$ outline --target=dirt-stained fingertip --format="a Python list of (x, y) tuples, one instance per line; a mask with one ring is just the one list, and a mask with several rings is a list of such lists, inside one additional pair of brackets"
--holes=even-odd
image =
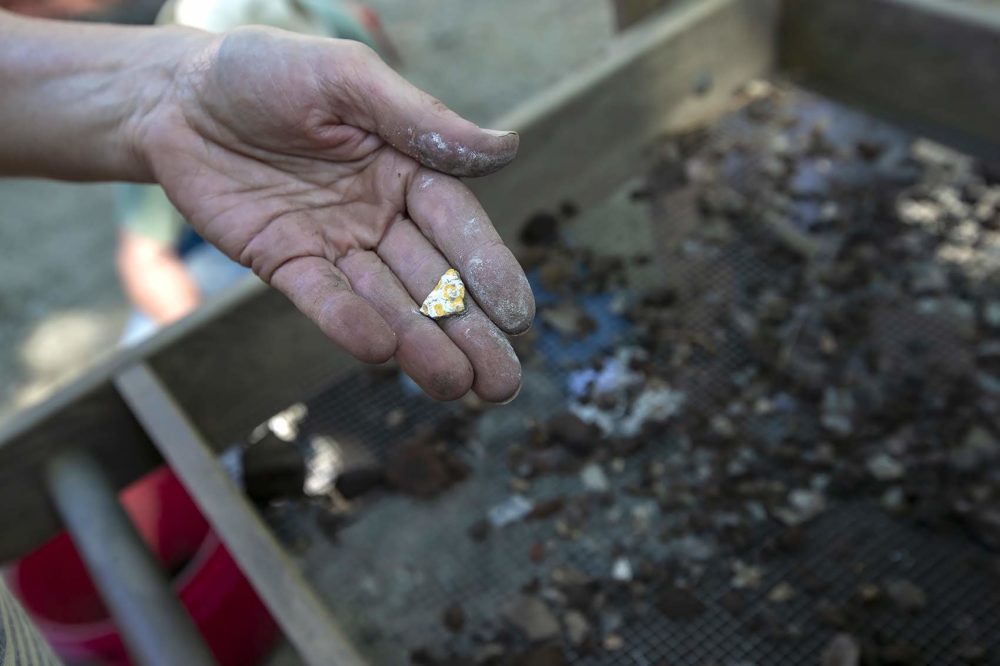
[(441, 369), (427, 377), (422, 377), (419, 381), (411, 376), (429, 396), (439, 401), (446, 402), (460, 399), (470, 391), (473, 385), (474, 375), (471, 365), (467, 363), (460, 367)]
[(501, 402), (499, 404), (503, 405), (507, 405), (511, 403), (518, 398), (523, 388), (523, 384), (519, 383), (516, 390), (512, 396)]
[(495, 325), (479, 313), (479, 318), (473, 325), (466, 329), (465, 336), (479, 351), (474, 355), (478, 362), (475, 364), (476, 374), (473, 390), (483, 401), (498, 404), (505, 404), (519, 393), (522, 380), (522, 365), (507, 337)]
[(381, 364), (393, 358), (397, 351), (398, 341), (396, 335), (381, 316), (365, 303), (359, 302), (343, 308), (334, 316), (324, 321), (319, 322), (321, 329), (335, 342), (360, 361), (372, 364)]
[(495, 251), (490, 260), (472, 261), (467, 270), (466, 283), (482, 308), (496, 325), (507, 334), (516, 335), (526, 332), (532, 325), (537, 310), (532, 290), (526, 276), (507, 248), (503, 248)]
[(503, 132), (498, 134), (493, 130), (475, 130), (471, 140), (450, 138), (437, 131), (428, 131), (415, 134), (410, 140), (413, 157), (429, 168), (459, 177), (480, 177), (496, 172), (509, 164), (515, 159), (519, 146), (519, 135), (515, 132)]
[(520, 369), (518, 366), (518, 372), (516, 377), (511, 377), (504, 381), (498, 381), (494, 380), (481, 382), (477, 380), (476, 384), (473, 386), (473, 390), (479, 398), (486, 402), (493, 404), (502, 405), (508, 404), (514, 400), (520, 392), (522, 385), (521, 380)]
[(529, 285), (527, 292), (521, 291), (523, 299), (521, 303), (513, 309), (505, 321), (501, 315), (498, 325), (508, 334), (514, 336), (522, 335), (528, 332), (532, 327), (536, 314), (536, 305)]

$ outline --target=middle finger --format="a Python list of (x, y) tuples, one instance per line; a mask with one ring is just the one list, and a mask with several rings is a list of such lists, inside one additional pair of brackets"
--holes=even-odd
[[(473, 389), (482, 399), (491, 402), (505, 402), (516, 396), (521, 384), (521, 365), (507, 338), (471, 297), (466, 296), (466, 313), (438, 320), (440, 327), (465, 354), (471, 363), (475, 374)], [(396, 275), (416, 302), (422, 302), (435, 286), (440, 277), (450, 268), (449, 263), (428, 240), (411, 220), (402, 219), (394, 222), (383, 237), (377, 250), (380, 257)]]
[(365, 251), (351, 254), (338, 260), (337, 265), (349, 279), (355, 293), (369, 301), (395, 332), (398, 340), (397, 359), (401, 367), (426, 393), (439, 400), (457, 399), (467, 393), (473, 382), (473, 369), (465, 355), (435, 323), (420, 313), (417, 306), (392, 272), (375, 253)]

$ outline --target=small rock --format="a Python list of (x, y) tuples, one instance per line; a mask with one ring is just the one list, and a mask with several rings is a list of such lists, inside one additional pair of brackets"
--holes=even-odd
[(949, 286), (948, 275), (944, 268), (936, 262), (915, 263), (911, 268), (910, 286), (913, 292), (920, 295), (941, 293), (947, 290)]
[(553, 644), (548, 644), (530, 648), (527, 650), (514, 656), (509, 663), (512, 666), (568, 666), (569, 662), (563, 650), (560, 646)]
[(906, 506), (906, 496), (904, 490), (898, 486), (893, 486), (885, 490), (881, 498), (881, 505), (888, 513), (899, 513), (905, 510)]
[(813, 490), (803, 489), (795, 489), (790, 492), (788, 496), (789, 505), (796, 510), (811, 518), (820, 513), (825, 509), (825, 499), (822, 494)]
[(864, 160), (870, 162), (876, 161), (886, 150), (886, 145), (874, 140), (863, 139), (856, 142), (855, 147), (857, 154)]
[(597, 493), (606, 493), (610, 488), (610, 484), (606, 475), (602, 468), (597, 463), (591, 463), (584, 467), (580, 473), (581, 482), (586, 490)]
[(591, 629), (590, 624), (586, 618), (581, 612), (574, 610), (569, 610), (563, 618), (568, 641), (573, 647), (578, 647), (586, 641), (590, 634)]
[(859, 585), (856, 593), (859, 600), (865, 605), (872, 605), (878, 603), (882, 597), (881, 589), (876, 585), (872, 583), (864, 583)]
[(847, 391), (828, 386), (824, 392), (823, 396), (821, 422), (826, 429), (842, 437), (849, 436), (853, 431), (854, 427), (852, 415), (855, 408), (854, 397)]
[(921, 611), (925, 608), (927, 603), (926, 594), (924, 590), (911, 581), (903, 579), (889, 580), (885, 585), (885, 590), (888, 597), (901, 611), (912, 613), (917, 613)]
[(557, 637), (561, 631), (558, 620), (545, 603), (536, 597), (525, 595), (519, 595), (502, 610), (501, 614), (504, 620), (531, 642), (543, 642)]
[(561, 566), (553, 569), (550, 575), (552, 583), (560, 587), (582, 587), (590, 585), (594, 580), (580, 570), (569, 566)]
[(367, 466), (354, 469), (348, 469), (336, 475), (334, 484), (338, 492), (346, 499), (350, 500), (361, 496), (385, 483), (385, 473), (381, 467)]
[(823, 494), (813, 490), (803, 489), (794, 489), (788, 495), (788, 506), (776, 509), (772, 512), (779, 520), (790, 527), (794, 527), (810, 521), (822, 513), (826, 507), (826, 501)]
[(501, 643), (491, 642), (483, 645), (476, 649), (473, 660), (475, 664), (493, 664), (497, 663), (507, 654), (507, 650)]
[(667, 585), (659, 594), (656, 602), (656, 606), (664, 616), (671, 620), (679, 622), (685, 622), (693, 620), (700, 616), (705, 611), (705, 606), (689, 589), (677, 587), (672, 585)]
[(557, 306), (544, 309), (540, 315), (540, 319), (547, 325), (561, 335), (568, 338), (574, 338), (588, 335), (596, 329), (597, 324), (582, 308), (570, 301), (564, 301)]
[(821, 659), (821, 666), (857, 666), (860, 664), (861, 652), (858, 642), (849, 634), (842, 633), (835, 636), (823, 651)]
[(838, 413), (827, 413), (822, 416), (821, 421), (822, 425), (827, 429), (832, 432), (843, 437), (849, 436), (853, 431), (853, 421), (849, 415)]
[(756, 589), (760, 585), (763, 575), (763, 568), (748, 564), (736, 559), (732, 566), (733, 575), (731, 581), (733, 587), (739, 589)]
[(952, 466), (961, 471), (971, 472), (983, 465), (1000, 457), (1000, 444), (990, 431), (981, 426), (977, 425), (969, 429), (958, 448), (952, 451), (950, 457)]
[(588, 455), (595, 450), (601, 441), (601, 432), (594, 424), (587, 423), (571, 412), (563, 411), (550, 418), (546, 424), (550, 441), (564, 447), (577, 455), (584, 456)]
[(543, 287), (548, 290), (559, 293), (563, 293), (575, 283), (578, 270), (578, 263), (573, 257), (563, 253), (547, 252), (544, 257), (544, 261), (539, 269), (539, 278)]
[(631, 512), (632, 528), (634, 533), (641, 534), (648, 532), (652, 523), (654, 516), (658, 510), (658, 505), (651, 501), (638, 504), (632, 507)]
[(534, 508), (534, 504), (528, 499), (522, 495), (513, 495), (500, 503), (490, 508), (488, 512), (488, 518), (489, 522), (493, 527), (498, 528), (520, 521), (529, 515)]
[(736, 428), (731, 419), (722, 414), (717, 414), (711, 418), (710, 427), (715, 434), (721, 437), (728, 439), (735, 437), (737, 433)]
[(712, 558), (715, 554), (717, 549), (714, 543), (706, 539), (692, 534), (690, 534), (674, 540), (666, 544), (671, 554), (678, 560), (692, 562), (703, 562)]
[(955, 333), (966, 339), (973, 339), (976, 332), (976, 322), (974, 305), (968, 301), (957, 298), (923, 298), (916, 301), (915, 311), (925, 315), (940, 317), (942, 322), (947, 322), (947, 327)]
[(467, 477), (470, 469), (454, 453), (427, 440), (417, 439), (392, 449), (387, 458), (385, 472), (388, 483), (399, 491), (422, 498), (430, 498), (436, 496)]
[(605, 650), (612, 651), (616, 651), (622, 649), (624, 646), (624, 639), (618, 634), (608, 634), (604, 639), (603, 643)]
[(983, 320), (990, 326), (994, 328), (1000, 328), (1000, 302), (994, 301), (984, 305), (983, 310)]
[(547, 500), (536, 502), (528, 513), (523, 518), (528, 521), (543, 520), (549, 518), (558, 513), (566, 506), (566, 499), (562, 496), (557, 496)]
[(422, 646), (411, 651), (410, 656), (410, 663), (414, 666), (440, 666), (448, 661), (449, 657), (439, 653), (426, 646)]
[(917, 226), (923, 226), (930, 227), (938, 223), (942, 216), (943, 212), (940, 206), (932, 202), (926, 201), (919, 201), (908, 199), (902, 199), (897, 202), (896, 212), (900, 219), (905, 223)]
[(687, 397), (685, 392), (676, 390), (664, 385), (656, 385), (651, 382), (633, 402), (629, 412), (621, 421), (619, 430), (621, 435), (628, 437), (633, 437), (639, 435), (647, 423), (664, 423), (679, 413)]
[(541, 212), (534, 215), (527, 220), (521, 228), (519, 237), (523, 245), (530, 247), (535, 246), (550, 246), (558, 242), (560, 238), (559, 223), (558, 219), (552, 214)]
[(406, 410), (400, 407), (398, 407), (389, 411), (386, 415), (385, 420), (385, 424), (388, 429), (396, 429), (402, 426), (406, 420)]
[(868, 459), (866, 463), (866, 468), (873, 477), (880, 481), (894, 481), (903, 477), (905, 473), (905, 468), (901, 463), (891, 456), (885, 453), (880, 453)]
[(508, 481), (508, 485), (513, 492), (517, 494), (523, 494), (527, 492), (531, 489), (531, 482), (529, 479), (521, 477), (511, 477)]
[(624, 557), (619, 557), (613, 563), (611, 575), (612, 579), (621, 582), (630, 582), (633, 578), (633, 570), (630, 561)]
[(442, 614), (442, 623), (448, 631), (455, 633), (459, 633), (463, 628), (465, 624), (465, 613), (461, 606), (457, 604), (452, 604), (445, 609)]
[(771, 603), (780, 604), (786, 603), (794, 598), (797, 594), (796, 590), (788, 582), (779, 582), (768, 594), (768, 599)]

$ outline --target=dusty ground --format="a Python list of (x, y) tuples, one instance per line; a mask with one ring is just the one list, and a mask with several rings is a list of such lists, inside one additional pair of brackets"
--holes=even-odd
[[(52, 387), (74, 376), (112, 350), (128, 310), (114, 277), (113, 189), (106, 185), (79, 186), (31, 181), (0, 181), (0, 421), (18, 408), (44, 397)], [(371, 0), (406, 60), (406, 75), (460, 112), (484, 124), (585, 61), (599, 55), (612, 31), (612, 16), (608, 0), (511, 0), (501, 3), (484, 0)]]

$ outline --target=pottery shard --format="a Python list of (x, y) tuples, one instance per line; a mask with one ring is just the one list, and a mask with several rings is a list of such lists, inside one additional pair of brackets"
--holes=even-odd
[(420, 308), (421, 313), (434, 319), (438, 319), (465, 312), (465, 286), (457, 270), (449, 269), (440, 279), (434, 289), (426, 298)]

